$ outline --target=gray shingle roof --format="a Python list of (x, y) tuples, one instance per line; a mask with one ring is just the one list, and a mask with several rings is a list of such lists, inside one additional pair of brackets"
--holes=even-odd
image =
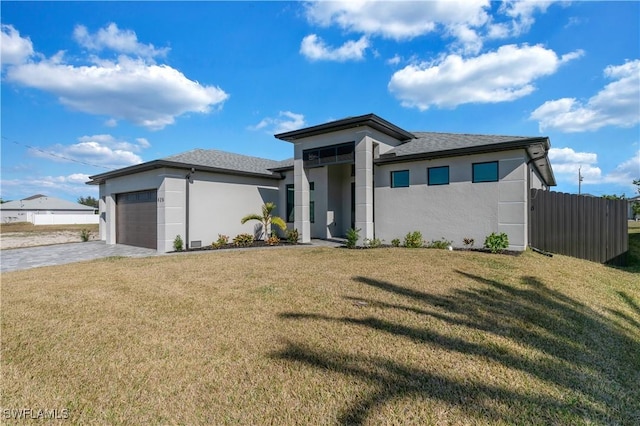
[(411, 132), (417, 137), (403, 144), (400, 145), (386, 153), (385, 156), (390, 156), (394, 155), (397, 157), (410, 155), (434, 153), (444, 151), (474, 148), (480, 148), (484, 146), (494, 146), (498, 144), (530, 140), (539, 138), (516, 136), (484, 135), (447, 133), (424, 132)]
[(216, 150), (194, 149), (186, 152), (162, 158), (161, 161), (180, 163), (190, 166), (199, 166), (217, 169), (255, 174), (261, 174), (269, 176), (273, 176), (273, 172), (268, 169), (277, 168), (281, 162), (273, 160), (243, 155), (222, 151)]
[(54, 197), (40, 196), (36, 198), (30, 197), (21, 200), (11, 201), (6, 203), (0, 204), (0, 209), (5, 210), (43, 211), (41, 210), (50, 211), (68, 210), (83, 211), (95, 211), (94, 207), (83, 205)]

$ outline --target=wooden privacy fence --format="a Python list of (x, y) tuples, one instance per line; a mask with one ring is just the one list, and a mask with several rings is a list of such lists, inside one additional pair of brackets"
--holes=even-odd
[(628, 247), (627, 200), (611, 200), (602, 198), (532, 189), (530, 193), (529, 230), (529, 245), (535, 248), (550, 252), (613, 265), (625, 266)]

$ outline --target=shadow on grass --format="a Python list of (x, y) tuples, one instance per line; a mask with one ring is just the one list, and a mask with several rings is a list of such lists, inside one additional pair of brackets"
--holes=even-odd
[[(459, 289), (446, 296), (434, 295), (366, 277), (354, 277), (355, 281), (406, 299), (411, 305), (360, 298), (379, 315), (367, 317), (336, 317), (320, 314), (290, 312), (281, 314), (282, 319), (337, 323), (374, 330), (396, 338), (408, 339), (425, 347), (434, 347), (472, 357), (471, 363), (481, 359), (492, 365), (496, 363), (537, 378), (547, 385), (560, 390), (565, 397), (561, 399), (550, 398), (546, 389), (535, 389), (522, 392), (471, 380), (457, 381), (437, 370), (418, 369), (404, 365), (392, 359), (360, 356), (333, 350), (321, 350), (294, 342), (288, 342), (283, 350), (272, 355), (276, 358), (346, 375), (374, 385), (376, 390), (360, 398), (355, 398), (339, 417), (341, 424), (362, 424), (376, 406), (407, 396), (419, 396), (442, 401), (455, 406), (470, 416), (493, 422), (522, 423), (555, 423), (638, 424), (640, 420), (640, 341), (629, 336), (628, 327), (608, 319), (583, 304), (547, 287), (534, 277), (522, 277), (522, 286), (512, 286), (461, 271), (456, 272), (483, 285), (477, 288)], [(456, 335), (478, 335), (473, 330), (514, 343), (510, 346), (499, 345), (496, 340), (458, 337), (445, 334), (436, 327), (419, 327), (399, 323), (396, 311), (406, 311), (440, 320), (469, 332)], [(627, 294), (621, 296), (640, 317), (639, 305)], [(638, 321), (625, 313), (617, 317), (625, 323), (637, 327)], [(535, 352), (522, 353), (518, 348), (524, 347)]]

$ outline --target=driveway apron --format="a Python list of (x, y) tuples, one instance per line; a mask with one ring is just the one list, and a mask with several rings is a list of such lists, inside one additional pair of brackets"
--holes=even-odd
[(36, 267), (58, 265), (113, 256), (136, 257), (158, 256), (157, 250), (117, 244), (108, 246), (104, 241), (61, 244), (45, 246), (0, 250), (0, 272), (7, 272), (28, 269)]

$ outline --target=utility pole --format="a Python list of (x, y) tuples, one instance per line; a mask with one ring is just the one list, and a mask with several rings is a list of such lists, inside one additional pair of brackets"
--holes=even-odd
[(582, 194), (581, 193), (581, 183), (583, 180), (583, 176), (581, 174), (581, 165), (579, 168), (578, 178), (579, 184), (579, 190), (578, 195)]

